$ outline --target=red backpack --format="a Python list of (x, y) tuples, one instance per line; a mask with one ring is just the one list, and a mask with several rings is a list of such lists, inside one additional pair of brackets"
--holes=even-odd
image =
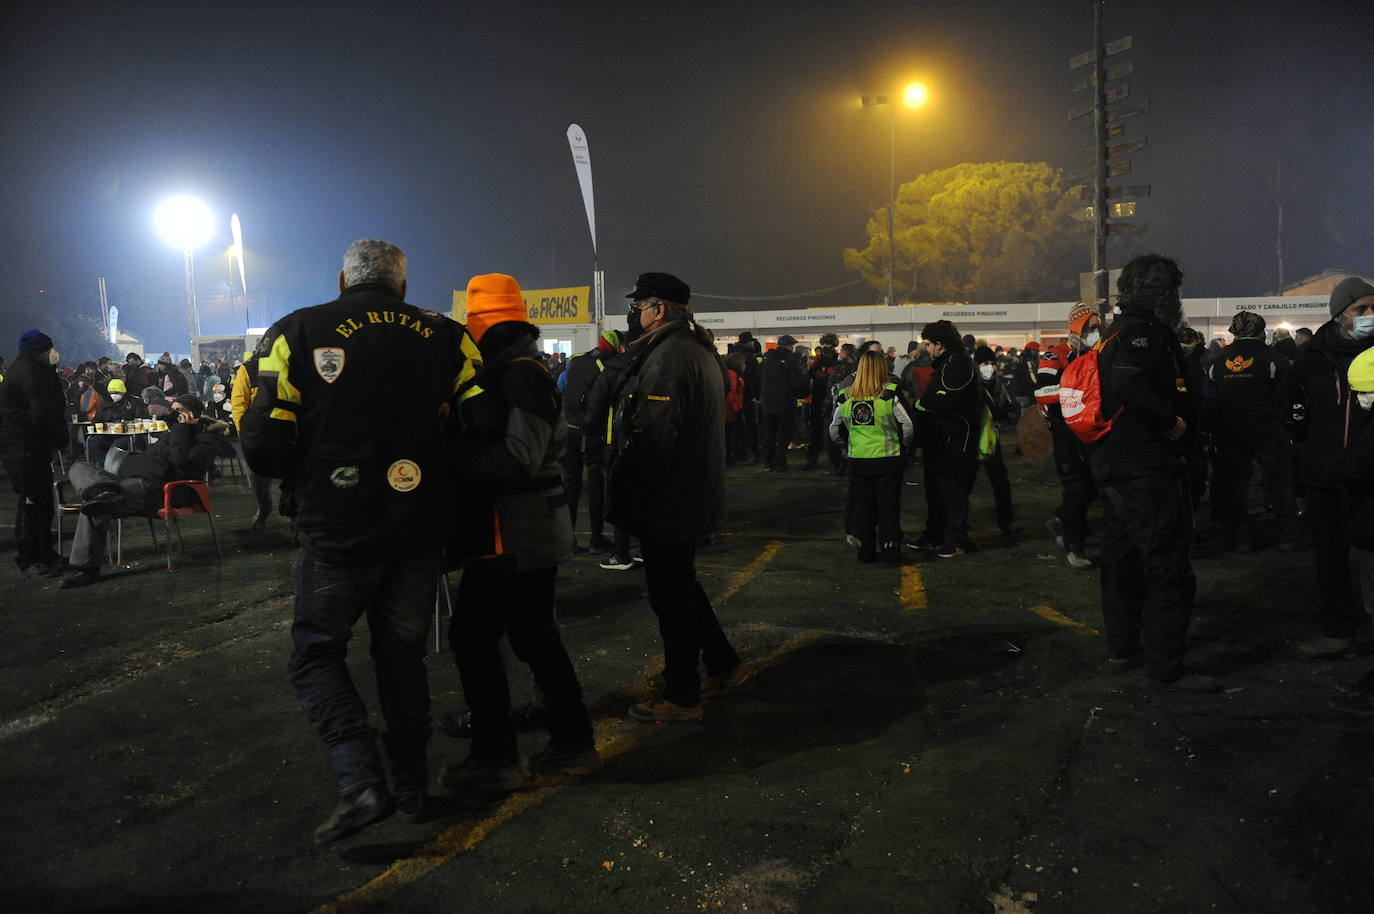
[(1118, 334), (1114, 334), (1100, 341), (1091, 349), (1078, 355), (1063, 371), (1060, 377), (1058, 394), (1061, 413), (1067, 427), (1084, 443), (1097, 442), (1109, 432), (1114, 421), (1121, 413), (1121, 408), (1110, 418), (1103, 416), (1099, 359), (1099, 353), (1106, 344)]
[(726, 421), (732, 421), (744, 408), (744, 393), (745, 385), (743, 380), (738, 373), (731, 369), (729, 370), (731, 385), (725, 400), (725, 415)]

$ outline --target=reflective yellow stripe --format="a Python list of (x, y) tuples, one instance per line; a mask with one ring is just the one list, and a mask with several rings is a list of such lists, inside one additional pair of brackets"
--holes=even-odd
[[(460, 351), (463, 357), (463, 363), (456, 378), (452, 389), (453, 393), (457, 393), (461, 387), (475, 377), (477, 370), (482, 365), (482, 358), (479, 350), (475, 342), (465, 328), (461, 331), (460, 344)], [(465, 395), (462, 399), (467, 399)]]
[(459, 397), (460, 402), (465, 401), (470, 398), (477, 396), (483, 393), (484, 389), (479, 385), (474, 384)]
[(289, 344), (284, 333), (276, 338), (270, 351), (259, 359), (259, 377), (265, 372), (276, 372), (276, 403), (270, 413), (268, 418), (294, 422), (298, 421), (295, 410), (289, 406), (285, 408), (279, 404), (299, 405), (301, 401), (300, 391), (290, 382), (289, 374), (291, 353)]

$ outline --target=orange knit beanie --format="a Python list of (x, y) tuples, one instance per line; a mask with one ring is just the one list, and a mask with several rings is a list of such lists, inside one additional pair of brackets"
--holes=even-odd
[(467, 305), (466, 322), (473, 339), (479, 342), (489, 328), (498, 324), (511, 321), (528, 322), (528, 315), (518, 282), (508, 274), (492, 273), (471, 277), (467, 287)]

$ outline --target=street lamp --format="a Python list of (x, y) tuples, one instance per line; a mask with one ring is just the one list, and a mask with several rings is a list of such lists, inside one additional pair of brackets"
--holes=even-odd
[(214, 217), (208, 206), (202, 201), (188, 195), (178, 195), (166, 200), (158, 206), (153, 216), (155, 226), (162, 239), (171, 246), (183, 251), (184, 257), (188, 329), (188, 334), (192, 339), (200, 333), (198, 309), (195, 295), (193, 251), (208, 242), (214, 233)]
[[(890, 143), (890, 162), (889, 205), (887, 209), (888, 247), (887, 270), (887, 306), (895, 305), (894, 271), (895, 267), (894, 211), (895, 207), (895, 143), (896, 109), (887, 95), (863, 96), (862, 101), (863, 107), (888, 106), (890, 113), (891, 134)], [(906, 107), (915, 108), (921, 107), (928, 101), (929, 93), (925, 85), (919, 82), (913, 82), (902, 89), (902, 102)]]

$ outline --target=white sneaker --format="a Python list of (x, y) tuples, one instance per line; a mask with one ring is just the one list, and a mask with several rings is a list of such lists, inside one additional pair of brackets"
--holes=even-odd
[(1072, 570), (1086, 570), (1095, 567), (1095, 563), (1090, 559), (1085, 556), (1081, 556), (1071, 551), (1067, 553), (1066, 563)]
[(628, 557), (617, 556), (612, 554), (599, 563), (600, 568), (608, 570), (625, 571), (634, 567), (634, 561)]

